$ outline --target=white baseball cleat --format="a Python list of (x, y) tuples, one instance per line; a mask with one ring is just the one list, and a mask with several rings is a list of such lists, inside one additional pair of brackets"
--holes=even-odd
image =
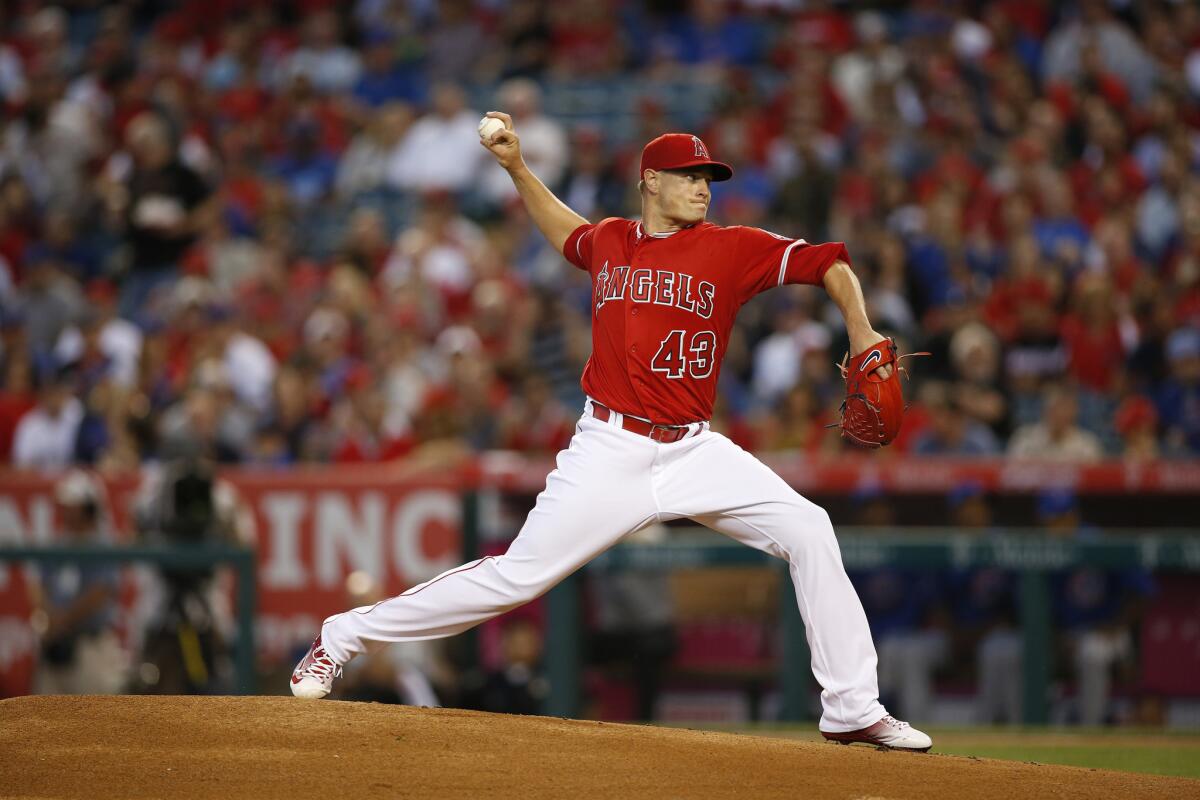
[(875, 745), (882, 748), (926, 752), (932, 747), (932, 741), (930, 737), (907, 723), (888, 715), (872, 725), (855, 731), (840, 733), (821, 732), (823, 736), (830, 741), (845, 745), (855, 742), (860, 742)]
[(294, 669), (290, 683), (291, 691), (295, 696), (307, 699), (321, 699), (330, 693), (334, 679), (342, 675), (342, 667), (327, 654), (321, 643), (321, 636), (318, 635), (308, 651)]

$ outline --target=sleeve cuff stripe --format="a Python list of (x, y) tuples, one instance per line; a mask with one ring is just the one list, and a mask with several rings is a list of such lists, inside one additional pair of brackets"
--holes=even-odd
[(806, 240), (802, 239), (798, 239), (793, 242), (785, 249), (781, 258), (781, 262), (778, 277), (777, 286), (782, 286), (785, 280), (788, 261), (792, 250), (799, 245), (807, 244)]

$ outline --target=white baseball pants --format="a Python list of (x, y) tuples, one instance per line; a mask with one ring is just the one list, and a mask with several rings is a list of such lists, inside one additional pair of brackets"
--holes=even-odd
[(440, 638), (456, 634), (540, 596), (572, 572), (631, 533), (655, 521), (688, 518), (746, 544), (788, 561), (811, 652), (813, 674), (823, 688), (821, 730), (842, 733), (873, 725), (887, 713), (878, 701), (877, 659), (864, 611), (842, 564), (832, 525), (826, 512), (794, 491), (765, 465), (721, 435), (698, 423), (692, 436), (668, 445), (622, 429), (620, 413), (601, 423), (587, 409), (568, 448), (557, 455), (557, 465), (520, 532), (504, 556), (491, 556), (460, 566), (381, 603), (332, 616), (322, 626), (324, 649), (339, 663), (384, 643)]

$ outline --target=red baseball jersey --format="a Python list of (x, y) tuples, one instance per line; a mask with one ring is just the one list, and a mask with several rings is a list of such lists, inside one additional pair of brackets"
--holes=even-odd
[(721, 365), (736, 314), (742, 305), (762, 291), (784, 284), (820, 284), (828, 268), (839, 259), (850, 263), (844, 243), (811, 244), (746, 226), (724, 227), (705, 222), (668, 234), (646, 234), (639, 222), (617, 218), (577, 227), (564, 243), (564, 256), (574, 265), (589, 272), (592, 279), (592, 354), (582, 376), (582, 388), (589, 396), (615, 410), (662, 424), (678, 425), (710, 419)]

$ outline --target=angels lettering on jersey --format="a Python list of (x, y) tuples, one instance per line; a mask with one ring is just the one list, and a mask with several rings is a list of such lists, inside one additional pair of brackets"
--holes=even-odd
[(597, 314), (610, 301), (628, 299), (632, 301), (676, 308), (694, 313), (703, 319), (709, 319), (713, 314), (716, 286), (709, 280), (698, 280), (692, 275), (667, 269), (633, 268), (627, 265), (611, 267), (606, 260), (601, 270), (596, 274), (594, 284), (594, 307)]

